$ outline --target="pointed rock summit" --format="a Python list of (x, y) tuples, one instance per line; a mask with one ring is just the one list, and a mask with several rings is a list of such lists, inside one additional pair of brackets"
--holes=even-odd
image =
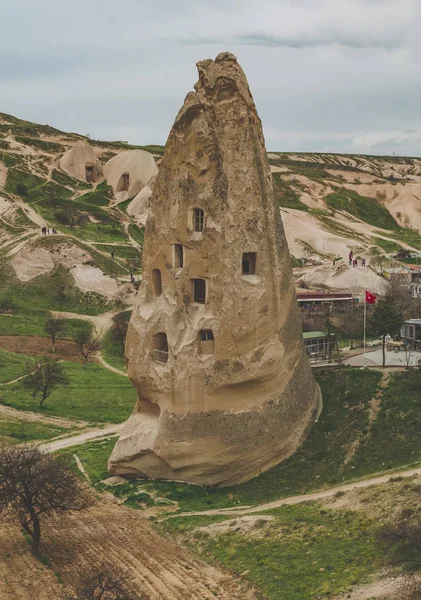
[(126, 344), (129, 377), (137, 391), (139, 399), (108, 462), (111, 474), (192, 482), (204, 485), (224, 486), (243, 482), (291, 455), (302, 442), (320, 404), (320, 391), (312, 376), (304, 348), (289, 253), (278, 208), (276, 204), (261, 125), (245, 76), (234, 55), (224, 52), (215, 59), (198, 62), (199, 79), (194, 91), (188, 94), (169, 135), (151, 201), (151, 213), (146, 226), (143, 259), (143, 278), (131, 319)]

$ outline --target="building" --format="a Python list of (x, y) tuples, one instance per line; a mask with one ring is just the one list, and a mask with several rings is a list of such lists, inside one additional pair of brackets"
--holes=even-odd
[(400, 335), (403, 340), (407, 342), (411, 345), (416, 349), (421, 351), (421, 319), (409, 319), (411, 320), (406, 320), (400, 331)]
[(308, 332), (303, 332), (303, 337), (306, 350), (309, 357), (310, 361), (325, 360), (329, 358), (329, 348), (331, 353), (339, 350), (336, 334), (330, 334), (330, 345), (329, 342), (329, 337), (325, 332), (317, 331), (310, 331)]

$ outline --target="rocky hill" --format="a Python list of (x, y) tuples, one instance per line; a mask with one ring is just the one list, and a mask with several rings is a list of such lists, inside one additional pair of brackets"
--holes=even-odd
[[(33, 280), (49, 273), (49, 284), (58, 287), (64, 274), (69, 275), (78, 292), (101, 294), (105, 303), (115, 296), (136, 270), (143, 239), (143, 228), (154, 179), (147, 157), (152, 155), (158, 165), (164, 150), (163, 146), (133, 146), (121, 141), (103, 142), (76, 134), (63, 132), (46, 125), (37, 125), (0, 112), (0, 267), (7, 285), (23, 283), (30, 287)], [(302, 153), (298, 154), (273, 152), (268, 155), (291, 254), (296, 259), (313, 256), (330, 265), (333, 259), (346, 259), (338, 266), (344, 266), (350, 250), (369, 261), (373, 256), (408, 249), (415, 252), (421, 250), (421, 159), (415, 158)], [(42, 227), (57, 231), (59, 235), (42, 235)]]

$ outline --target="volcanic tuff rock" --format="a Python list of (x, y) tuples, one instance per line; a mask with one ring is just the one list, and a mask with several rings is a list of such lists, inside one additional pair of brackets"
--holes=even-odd
[(231, 485), (248, 479), (291, 455), (302, 441), (320, 405), (320, 392), (313, 378), (303, 346), (299, 316), (293, 284), (290, 258), (278, 209), (275, 203), (261, 125), (244, 73), (233, 55), (225, 52), (213, 60), (198, 62), (199, 82), (187, 96), (171, 130), (154, 189), (150, 215), (146, 226), (143, 259), (143, 279), (130, 323), (126, 345), (129, 376), (138, 393), (138, 402), (110, 458), (109, 467), (112, 474), (181, 480), (207, 485)]

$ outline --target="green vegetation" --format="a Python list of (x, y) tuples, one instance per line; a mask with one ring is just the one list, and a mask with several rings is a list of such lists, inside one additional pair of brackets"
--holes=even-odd
[[(202, 530), (194, 530), (189, 534), (185, 534), (182, 539), (191, 545), (193, 550), (203, 556), (213, 555), (219, 562), (237, 575), (246, 572), (246, 579), (259, 589), (269, 599), (308, 600), (336, 595), (342, 592), (349, 592), (355, 584), (363, 582), (380, 567), (381, 551), (375, 540), (374, 524), (362, 514), (343, 510), (328, 511), (315, 503), (284, 507), (262, 514), (274, 517), (269, 523), (257, 515), (252, 535), (242, 532), (240, 518), (235, 521), (234, 525), (219, 533)], [(204, 526), (203, 522), (191, 519), (177, 519), (178, 531), (183, 527)], [(169, 532), (174, 529), (174, 519), (169, 519), (159, 527)]]
[[(24, 374), (26, 365), (28, 361), (28, 356), (23, 354), (13, 353), (0, 349), (0, 384), (2, 384), (16, 379)], [(1, 394), (1, 388), (0, 389), (0, 396)]]
[[(314, 424), (305, 442), (293, 456), (273, 468), (250, 481), (236, 486), (221, 489), (213, 488), (206, 488), (174, 482), (131, 482), (134, 490), (139, 484), (145, 492), (156, 492), (172, 501), (178, 502), (181, 510), (202, 510), (218, 507), (226, 507), (239, 504), (254, 505), (281, 497), (305, 493), (344, 481), (353, 477), (355, 462), (344, 464), (348, 449), (367, 429), (370, 400), (374, 397), (381, 377), (379, 372), (347, 368), (347, 369), (319, 375), (317, 379), (322, 389), (324, 406), (323, 412), (318, 422)], [(374, 472), (368, 464), (366, 473)], [(90, 474), (90, 467), (89, 463), (84, 465)], [(105, 453), (103, 459), (107, 461), (109, 454)], [(105, 452), (111, 452), (109, 446)]]
[(283, 179), (279, 173), (273, 173), (272, 176), (277, 201), (280, 207), (308, 211), (309, 207), (300, 200), (300, 196), (292, 186), (290, 181)]
[(71, 187), (75, 189), (84, 189), (91, 188), (91, 185), (85, 182), (82, 182), (61, 171), (56, 170), (58, 169), (53, 169), (52, 174), (52, 179), (57, 183), (62, 186), (66, 186)]
[(4, 152), (0, 152), (0, 160), (4, 163), (6, 167), (10, 168), (15, 166), (20, 165), (24, 162), (22, 155), (7, 152), (3, 151)]
[(23, 420), (21, 421), (15, 420), (6, 420), (0, 419), (0, 443), (4, 441), (14, 443), (20, 443), (33, 440), (47, 440), (57, 436), (72, 431), (61, 427), (36, 422)]
[(136, 242), (142, 247), (143, 247), (144, 237), (144, 228), (138, 226), (134, 224), (130, 224), (128, 229), (130, 235), (134, 240)]
[(398, 224), (386, 208), (375, 199), (361, 196), (357, 192), (343, 188), (326, 196), (325, 201), (328, 206), (334, 210), (345, 211), (363, 221), (372, 225), (380, 227), (384, 229), (396, 231), (400, 229)]
[(419, 442), (421, 434), (421, 421), (420, 417), (421, 405), (421, 373), (417, 371), (405, 371), (397, 373), (391, 373), (389, 385), (384, 389), (379, 413), (376, 420), (372, 426), (370, 434), (361, 443), (356, 453), (353, 463), (354, 467), (353, 472), (357, 476), (371, 472), (394, 468), (419, 462), (421, 458), (421, 448)]
[(31, 138), (22, 136), (16, 136), (16, 141), (25, 145), (35, 147), (50, 153), (64, 153), (66, 149), (63, 145), (58, 143), (36, 139)]
[(392, 241), (381, 239), (383, 238), (376, 237), (372, 237), (370, 242), (374, 245), (378, 246), (383, 249), (386, 253), (393, 253), (397, 252), (402, 249), (402, 246)]
[[(12, 267), (6, 265), (0, 268), (0, 295), (9, 298), (15, 306), (18, 314), (30, 314), (35, 310), (57, 310), (94, 315), (107, 311), (108, 303), (104, 297), (98, 294), (91, 295), (88, 307), (84, 300), (84, 295), (76, 285), (70, 271), (63, 266), (58, 265), (49, 273), (38, 276), (28, 282), (21, 282), (14, 273)], [(11, 319), (15, 317), (7, 317)]]
[(111, 257), (111, 252), (114, 252), (115, 258), (119, 259), (123, 259), (130, 258), (138, 254), (136, 250), (132, 245), (116, 245), (98, 244), (97, 246), (98, 250), (109, 253)]
[[(77, 455), (90, 477), (92, 483), (97, 484), (109, 476), (107, 465), (108, 459), (119, 437), (115, 436), (98, 441), (86, 443), (77, 447)], [(79, 477), (81, 474), (74, 458), (75, 448), (69, 448), (58, 452), (62, 455), (66, 457), (66, 462)]]
[(69, 384), (61, 388), (56, 388), (48, 399), (48, 403), (40, 411), (37, 401), (31, 397), (30, 393), (18, 383), (0, 387), (0, 403), (22, 410), (30, 410), (48, 415), (52, 415), (96, 422), (105, 422), (118, 423), (128, 418), (136, 401), (136, 393), (128, 379), (105, 369), (98, 364), (88, 363), (84, 369), (80, 363), (63, 362), (65, 373), (69, 380)]
[(122, 346), (119, 342), (113, 340), (113, 336), (111, 331), (108, 331), (105, 336), (103, 340), (102, 352), (101, 352), (104, 359), (108, 364), (115, 368), (125, 371), (126, 367), (124, 357), (124, 350)]

